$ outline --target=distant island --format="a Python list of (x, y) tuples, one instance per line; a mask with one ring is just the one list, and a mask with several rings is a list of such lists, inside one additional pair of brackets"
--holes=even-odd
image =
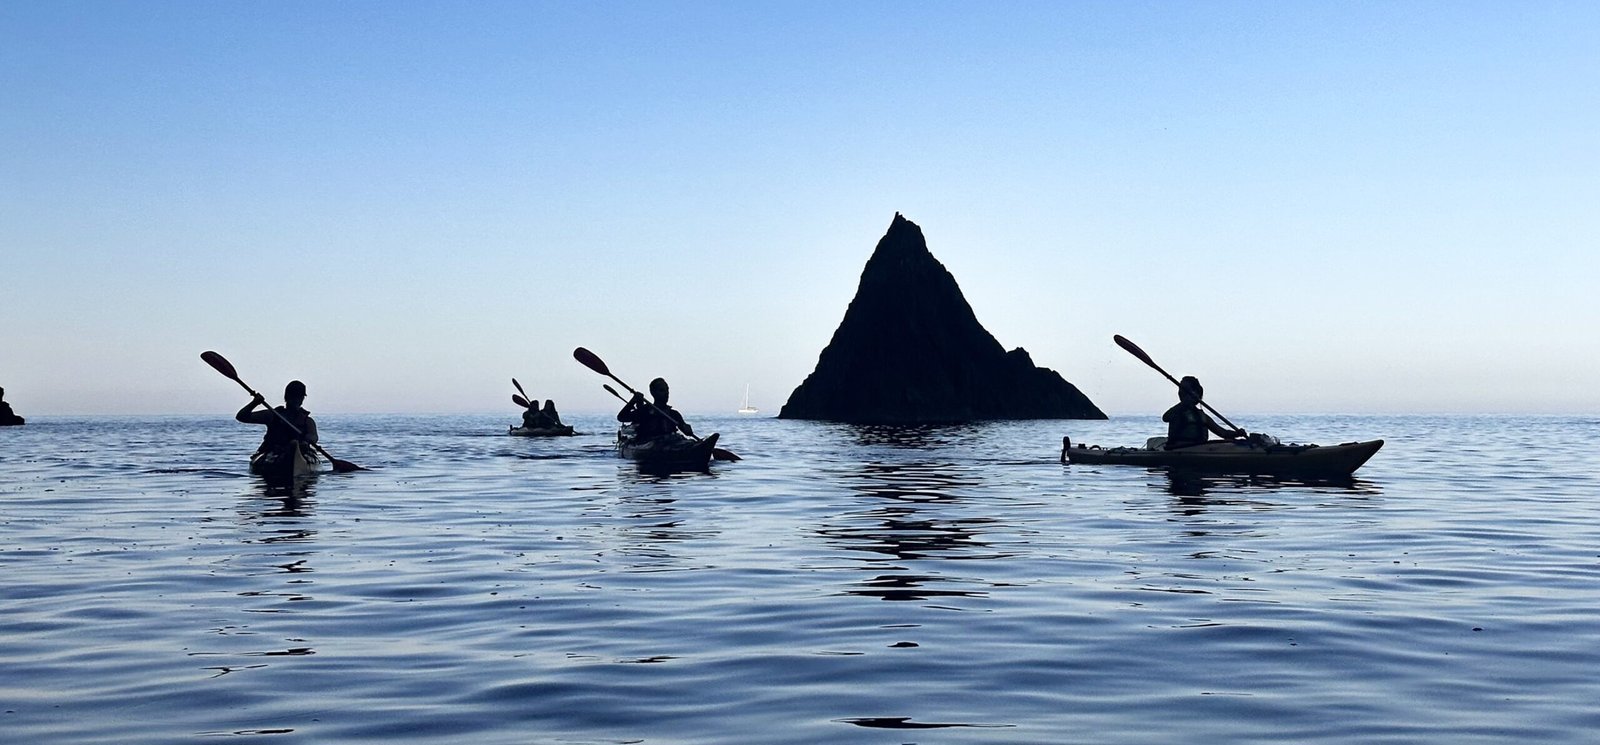
[(9, 403), (4, 401), (4, 388), (0, 388), (0, 426), (20, 426), (25, 424), (25, 419), (15, 414)]
[(1020, 347), (1009, 352), (979, 323), (951, 273), (930, 253), (920, 227), (897, 213), (863, 269), (858, 290), (813, 372), (795, 389), (780, 411), (779, 418), (822, 420), (867, 424), (951, 423), (993, 419), (1105, 419), (1106, 415), (1073, 385), (1051, 369), (1036, 367), (1027, 352)]

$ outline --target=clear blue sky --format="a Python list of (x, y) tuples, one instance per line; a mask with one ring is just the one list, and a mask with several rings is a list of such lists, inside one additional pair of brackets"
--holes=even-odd
[(863, 263), (897, 210), (919, 224), (986, 326), (1006, 347), (1023, 346), (1110, 412), (1156, 412), (1174, 400), (1171, 386), (1110, 343), (1114, 332), (1133, 338), (1175, 374), (1198, 374), (1224, 412), (1600, 412), (1600, 2), (447, 3), (389, 2), (0, 2), (0, 384), (21, 414), (231, 412), (245, 396), (197, 359), (214, 348), (274, 399), (291, 376), (309, 383), (313, 411), (510, 411), (511, 377), (570, 412), (612, 408), (597, 376), (571, 361), (572, 347), (589, 346), (636, 387), (662, 374), (685, 410), (732, 412), (749, 383), (754, 404), (773, 413), (814, 365), (853, 294)]

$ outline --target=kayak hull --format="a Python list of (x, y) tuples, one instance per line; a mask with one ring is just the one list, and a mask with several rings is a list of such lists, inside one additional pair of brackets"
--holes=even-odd
[(1173, 450), (1075, 445), (1064, 437), (1062, 461), (1077, 464), (1104, 464), (1129, 465), (1206, 473), (1246, 474), (1300, 477), (1337, 477), (1350, 475), (1371, 458), (1384, 444), (1383, 439), (1326, 446), (1310, 445), (1273, 445), (1263, 446), (1225, 441), (1219, 441)]
[(21, 426), (25, 424), (25, 418), (20, 416), (16, 416), (8, 419), (0, 420), (0, 426)]
[(642, 466), (705, 469), (709, 467), (715, 445), (720, 435), (716, 433), (697, 441), (678, 433), (674, 433), (643, 441), (635, 439), (630, 428), (624, 427), (618, 431), (617, 450), (621, 456), (635, 461)]
[(549, 437), (572, 436), (576, 434), (575, 430), (569, 424), (558, 427), (532, 428), (512, 426), (507, 433), (512, 436), (529, 437)]
[(297, 447), (281, 452), (258, 452), (250, 458), (250, 471), (270, 481), (288, 481), (317, 473), (321, 466), (321, 461), (315, 453), (306, 448)]

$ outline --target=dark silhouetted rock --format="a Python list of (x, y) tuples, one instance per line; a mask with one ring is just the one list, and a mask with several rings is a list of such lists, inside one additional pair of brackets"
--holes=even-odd
[(4, 388), (0, 388), (0, 426), (19, 426), (25, 424), (25, 418), (15, 415), (9, 403), (4, 401)]
[(1036, 367), (1023, 348), (1007, 352), (978, 322), (952, 275), (930, 254), (919, 226), (897, 214), (865, 266), (857, 293), (812, 373), (791, 395), (778, 417), (872, 424), (944, 423), (990, 419), (1107, 418), (1083, 393), (1052, 370)]

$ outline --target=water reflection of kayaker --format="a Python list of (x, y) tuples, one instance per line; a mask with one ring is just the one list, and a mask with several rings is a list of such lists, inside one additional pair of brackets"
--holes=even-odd
[(1223, 438), (1231, 440), (1246, 437), (1247, 433), (1241, 429), (1228, 429), (1221, 426), (1197, 407), (1203, 397), (1203, 388), (1195, 376), (1185, 376), (1179, 383), (1180, 402), (1165, 412), (1162, 418), (1168, 425), (1168, 435), (1164, 447), (1168, 450), (1202, 444), (1207, 441), (1210, 433), (1214, 433)]
[[(271, 410), (256, 411), (256, 408), (265, 404), (265, 398), (258, 393), (235, 415), (239, 422), (265, 425), (268, 429), (257, 453), (281, 453), (289, 451), (297, 442), (315, 444), (318, 440), (316, 425), (309, 413), (302, 405), (307, 394), (304, 382), (294, 380), (287, 384), (284, 395), (285, 406), (276, 407), (277, 415)], [(298, 433), (291, 429), (290, 424), (299, 429)]]
[(693, 438), (694, 433), (681, 414), (668, 405), (669, 387), (662, 377), (650, 381), (649, 388), (653, 404), (646, 401), (642, 393), (635, 392), (633, 397), (616, 416), (618, 421), (634, 424), (634, 438), (639, 441), (653, 439), (679, 430)]

